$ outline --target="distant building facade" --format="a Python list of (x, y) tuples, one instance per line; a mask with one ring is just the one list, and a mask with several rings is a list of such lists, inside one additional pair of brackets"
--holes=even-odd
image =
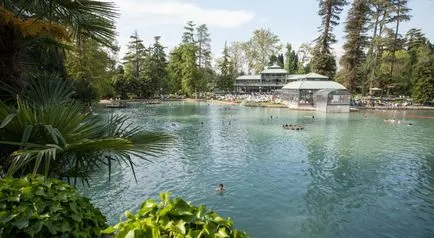
[(234, 87), (236, 93), (252, 93), (257, 92), (270, 93), (275, 90), (281, 89), (284, 85), (291, 81), (291, 75), (288, 75), (287, 71), (281, 68), (277, 65), (267, 66), (259, 75), (246, 75), (240, 76), (236, 78)]

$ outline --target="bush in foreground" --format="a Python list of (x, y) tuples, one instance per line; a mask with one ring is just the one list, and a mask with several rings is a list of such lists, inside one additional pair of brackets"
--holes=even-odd
[(243, 238), (249, 236), (244, 232), (238, 231), (234, 228), (232, 219), (225, 219), (219, 216), (214, 212), (210, 211), (203, 205), (196, 207), (186, 202), (180, 198), (170, 199), (168, 193), (160, 193), (161, 201), (159, 204), (153, 200), (147, 200), (142, 204), (140, 209), (135, 215), (128, 211), (125, 214), (127, 220), (119, 223), (112, 227), (107, 228), (103, 233), (109, 235), (114, 235), (118, 238), (131, 237), (223, 237), (236, 237)]
[(99, 237), (101, 231), (107, 227), (106, 223), (106, 219), (102, 214), (99, 209), (93, 207), (88, 199), (77, 194), (74, 188), (59, 180), (40, 177), (32, 178), (29, 176), (21, 179), (9, 178), (0, 179), (0, 237)]

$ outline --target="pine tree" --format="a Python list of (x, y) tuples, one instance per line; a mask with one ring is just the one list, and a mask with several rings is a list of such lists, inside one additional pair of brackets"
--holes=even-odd
[(298, 55), (296, 53), (292, 48), (291, 44), (287, 43), (286, 48), (286, 54), (285, 52), (286, 59), (285, 68), (289, 74), (293, 74), (297, 73), (299, 65)]
[(279, 54), (277, 58), (277, 65), (281, 68), (283, 69), (284, 67), (284, 56), (283, 54)]
[(235, 70), (234, 65), (231, 61), (228, 51), (228, 47), (225, 41), (224, 51), (223, 49), (223, 55), (218, 66), (220, 70), (220, 74), (218, 82), (218, 87), (222, 90), (228, 91), (232, 91), (233, 89), (235, 77)]
[(272, 56), (271, 54), (268, 62), (268, 66), (271, 66), (277, 63), (278, 57), (276, 55), (272, 54)]
[(149, 57), (147, 58), (146, 71), (145, 69), (146, 74), (146, 78), (148, 83), (148, 87), (149, 95), (151, 96), (157, 92), (160, 94), (163, 88), (165, 80), (167, 76), (167, 64), (166, 55), (164, 51), (164, 47), (160, 44), (159, 39), (160, 41), (160, 36), (156, 36), (154, 39), (154, 44), (150, 47), (149, 52)]
[(143, 98), (147, 89), (147, 84), (144, 77), (145, 64), (146, 58), (148, 55), (142, 41), (139, 36), (136, 30), (130, 37), (130, 41), (127, 46), (128, 50), (124, 59), (124, 65), (125, 75), (127, 79), (130, 84), (133, 91), (139, 98)]
[(186, 25), (185, 27), (184, 25), (184, 31), (182, 37), (182, 43), (185, 44), (196, 44), (196, 42), (194, 37), (195, 23), (194, 25), (193, 21), (188, 21)]
[(211, 66), (211, 59), (212, 61), (211, 52), (211, 39), (206, 24), (201, 24), (203, 25), (199, 25), (196, 29), (196, 44), (198, 49), (197, 56), (197, 63), (200, 69), (201, 68), (210, 68)]
[(395, 52), (397, 51), (399, 28), (401, 22), (409, 21), (411, 17), (409, 14), (410, 10), (407, 6), (408, 1), (406, 0), (388, 0), (391, 2), (391, 6), (392, 12), (389, 22), (393, 23), (394, 22), (396, 23), (394, 37), (393, 45), (391, 53), (392, 55), (392, 62), (390, 70), (390, 78), (393, 79), (394, 62), (396, 59)]
[(369, 47), (367, 53), (366, 60), (364, 64), (365, 73), (367, 77), (367, 81), (369, 82), (369, 86), (371, 89), (374, 85), (376, 86), (380, 86), (377, 79), (378, 75), (377, 76), (379, 65), (381, 64), (380, 60), (384, 50), (384, 41), (382, 37), (386, 30), (386, 25), (388, 22), (390, 11), (390, 4), (389, 0), (368, 0), (367, 2), (370, 9), (368, 15), (368, 19), (370, 19), (369, 26), (368, 28), (372, 31), (372, 35), (370, 38)]
[(176, 94), (182, 93), (182, 76), (183, 78), (182, 71), (182, 49), (179, 45), (170, 52), (170, 56), (167, 69), (168, 69), (168, 76), (166, 84), (169, 89), (170, 94), (171, 93), (178, 93)]
[(332, 34), (333, 27), (338, 25), (340, 19), (339, 15), (346, 4), (346, 0), (319, 0), (319, 9), (318, 13), (322, 19), (322, 23), (320, 29), (322, 32), (321, 36), (317, 38), (315, 47), (313, 53), (313, 58), (311, 62), (311, 66), (313, 71), (317, 73), (325, 75), (332, 79), (333, 79), (336, 72), (336, 61), (334, 57), (331, 52), (331, 45), (336, 42), (335, 36)]
[(369, 11), (369, 8), (365, 0), (354, 0), (351, 8), (348, 13), (347, 21), (345, 26), (346, 42), (343, 46), (345, 52), (342, 57), (340, 62), (343, 69), (343, 75), (347, 88), (350, 92), (354, 92), (356, 87), (365, 85), (363, 81), (364, 77), (362, 66), (366, 56), (364, 50), (367, 45), (366, 27), (367, 19), (368, 21), (367, 15)]

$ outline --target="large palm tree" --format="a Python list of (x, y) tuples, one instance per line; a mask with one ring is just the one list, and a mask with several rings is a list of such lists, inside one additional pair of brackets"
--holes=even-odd
[(128, 123), (128, 119), (124, 116), (111, 116), (105, 120), (91, 114), (83, 112), (83, 106), (79, 103), (70, 99), (72, 93), (68, 84), (60, 80), (50, 78), (46, 75), (31, 82), (26, 92), (18, 98), (16, 108), (10, 108), (0, 103), (0, 145), (6, 145), (7, 151), (0, 159), (0, 166), (3, 170), (3, 175), (10, 176), (19, 176), (30, 173), (59, 178), (79, 178), (85, 181), (92, 172), (107, 165), (110, 174), (112, 162), (124, 162), (131, 166), (134, 174), (133, 163), (133, 157), (147, 159), (146, 155), (156, 155), (170, 139), (165, 133), (145, 133), (138, 127)]

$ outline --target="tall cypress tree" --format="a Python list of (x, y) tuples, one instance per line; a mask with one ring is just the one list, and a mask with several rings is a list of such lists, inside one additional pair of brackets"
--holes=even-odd
[(321, 74), (325, 75), (332, 79), (333, 79), (336, 72), (336, 62), (335, 58), (331, 52), (331, 45), (337, 42), (333, 33), (332, 34), (333, 27), (338, 25), (340, 19), (339, 15), (344, 7), (348, 3), (344, 0), (319, 0), (319, 9), (318, 13), (322, 19), (322, 23), (320, 29), (322, 33), (316, 40), (316, 45), (313, 52), (313, 57), (311, 63), (312, 71)]
[(364, 85), (363, 79), (364, 77), (362, 67), (362, 63), (365, 58), (365, 54), (364, 50), (368, 43), (366, 33), (367, 29), (366, 24), (368, 19), (367, 16), (369, 9), (366, 0), (354, 0), (348, 14), (347, 21), (345, 26), (346, 42), (343, 46), (345, 52), (342, 57), (340, 62), (343, 69), (343, 74), (347, 88), (351, 92), (355, 91), (355, 87)]

